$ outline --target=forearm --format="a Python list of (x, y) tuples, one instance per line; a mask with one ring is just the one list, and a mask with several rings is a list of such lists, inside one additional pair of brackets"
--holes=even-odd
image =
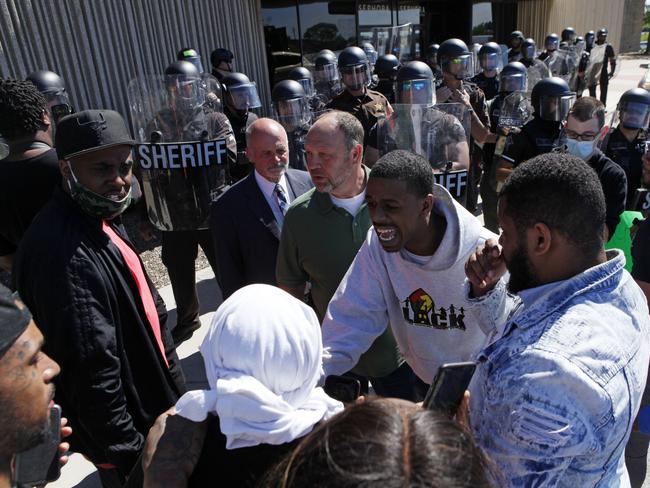
[(299, 300), (304, 300), (306, 283), (301, 283), (303, 284), (295, 286), (291, 286), (280, 284), (278, 285), (280, 288)]
[(0, 256), (0, 269), (7, 271), (7, 272), (11, 273), (15, 254), (12, 254), (14, 253), (6, 255)]

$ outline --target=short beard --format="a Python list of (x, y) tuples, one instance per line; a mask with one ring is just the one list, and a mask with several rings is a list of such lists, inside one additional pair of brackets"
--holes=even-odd
[(45, 423), (38, 425), (26, 425), (26, 421), (22, 417), (21, 412), (11, 400), (4, 398), (0, 394), (0, 411), (3, 412), (3, 419), (0, 437), (0, 452), (2, 455), (19, 453), (37, 445), (44, 441), (50, 429), (50, 419), (48, 414)]
[(532, 288), (538, 285), (539, 281), (534, 271), (527, 252), (523, 245), (520, 244), (511, 258), (506, 262), (510, 277), (507, 286), (508, 292), (515, 294), (520, 291)]

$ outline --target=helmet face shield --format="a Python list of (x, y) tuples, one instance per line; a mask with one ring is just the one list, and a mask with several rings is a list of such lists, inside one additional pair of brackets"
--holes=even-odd
[(374, 49), (372, 50), (364, 48), (365, 53), (369, 63), (374, 66), (376, 63), (378, 56), (378, 54)]
[(203, 90), (201, 88), (201, 79), (197, 77), (182, 75), (165, 75), (165, 83), (170, 99), (170, 105), (178, 110), (188, 110), (202, 103)]
[(573, 93), (565, 95), (541, 95), (540, 100), (539, 115), (543, 120), (559, 122), (565, 120), (572, 106), (576, 99), (576, 95)]
[(500, 77), (500, 88), (499, 88), (501, 92), (508, 92), (521, 91), (523, 92), (527, 90), (527, 75), (520, 73), (514, 73), (510, 74), (502, 74)]
[(650, 121), (650, 107), (649, 105), (637, 102), (622, 102), (619, 104), (620, 118), (621, 124), (628, 129), (647, 129)]
[(432, 105), (436, 103), (436, 99), (435, 92), (432, 80), (428, 79), (416, 79), (396, 82), (396, 99), (398, 103), (405, 104)]
[(340, 79), (339, 78), (338, 72), (336, 64), (333, 63), (315, 67), (313, 75), (316, 82), (327, 82), (332, 81)]
[(306, 95), (309, 97), (313, 96), (315, 92), (314, 89), (313, 81), (308, 78), (304, 78), (302, 79), (297, 80), (302, 86), (304, 90)]
[(528, 44), (522, 47), (522, 55), (524, 59), (526, 59), (531, 60), (535, 58), (536, 51), (536, 47), (532, 44)]
[(371, 74), (369, 65), (366, 63), (352, 66), (340, 67), (341, 79), (344, 85), (349, 89), (354, 90), (358, 90), (369, 84), (371, 80)]
[(493, 71), (502, 68), (501, 64), (502, 62), (502, 56), (498, 53), (486, 53), (478, 55), (480, 66), (483, 70), (489, 71)]
[(559, 43), (558, 39), (554, 38), (549, 38), (551, 39), (547, 39), (545, 43), (545, 47), (547, 51), (553, 51), (558, 49)]
[(468, 54), (457, 57), (450, 59), (445, 63), (444, 62), (443, 70), (448, 73), (454, 75), (458, 79), (463, 79), (471, 76), (472, 72), (472, 63), (471, 54)]
[(200, 74), (204, 73), (204, 69), (203, 67), (201, 58), (198, 56), (197, 57), (193, 57), (185, 59), (187, 61), (192, 63), (197, 69)]
[(228, 95), (234, 109), (243, 111), (255, 108), (261, 107), (261, 103), (255, 83), (251, 81), (251, 83), (228, 88)]
[(308, 123), (310, 114), (308, 104), (305, 98), (295, 98), (297, 99), (285, 100), (280, 100), (273, 103), (273, 112), (278, 121), (284, 128), (288, 132), (292, 132)]

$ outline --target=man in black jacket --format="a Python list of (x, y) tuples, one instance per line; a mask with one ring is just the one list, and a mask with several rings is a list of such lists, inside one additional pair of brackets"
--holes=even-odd
[(56, 143), (64, 191), (57, 190), (25, 234), (17, 253), (14, 268), (14, 278), (21, 297), (32, 312), (46, 339), (44, 351), (60, 364), (63, 372), (55, 381), (57, 402), (61, 405), (75, 431), (70, 441), (73, 450), (82, 453), (96, 465), (104, 487), (121, 486), (135, 466), (147, 433), (158, 415), (173, 405), (184, 389), (184, 379), (171, 337), (166, 327), (166, 312), (164, 304), (147, 276), (141, 261), (127, 238), (119, 217), (129, 204), (131, 196), (132, 163), (131, 152), (134, 143), (121, 116), (111, 110), (90, 110), (63, 117), (57, 126)]
[(598, 100), (592, 97), (582, 97), (573, 104), (568, 116), (565, 127), (566, 138), (566, 148), (568, 152), (586, 161), (596, 172), (602, 185), (605, 197), (606, 209), (606, 223), (609, 234), (608, 240), (614, 233), (619, 222), (620, 216), (625, 209), (627, 188), (627, 180), (624, 170), (601, 152), (597, 145), (604, 137), (609, 129), (605, 125), (605, 106)]

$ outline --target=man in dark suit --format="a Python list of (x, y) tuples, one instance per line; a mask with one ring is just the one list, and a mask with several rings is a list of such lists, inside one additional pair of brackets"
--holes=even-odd
[(288, 168), (289, 157), (287, 135), (282, 126), (274, 120), (262, 118), (255, 121), (247, 129), (247, 155), (255, 170), (228, 190), (211, 206), (211, 225), (216, 251), (219, 273), (218, 279), (225, 299), (241, 287), (255, 282), (276, 285), (275, 268), (280, 235), (286, 209), (293, 200), (314, 186), (307, 172)]

